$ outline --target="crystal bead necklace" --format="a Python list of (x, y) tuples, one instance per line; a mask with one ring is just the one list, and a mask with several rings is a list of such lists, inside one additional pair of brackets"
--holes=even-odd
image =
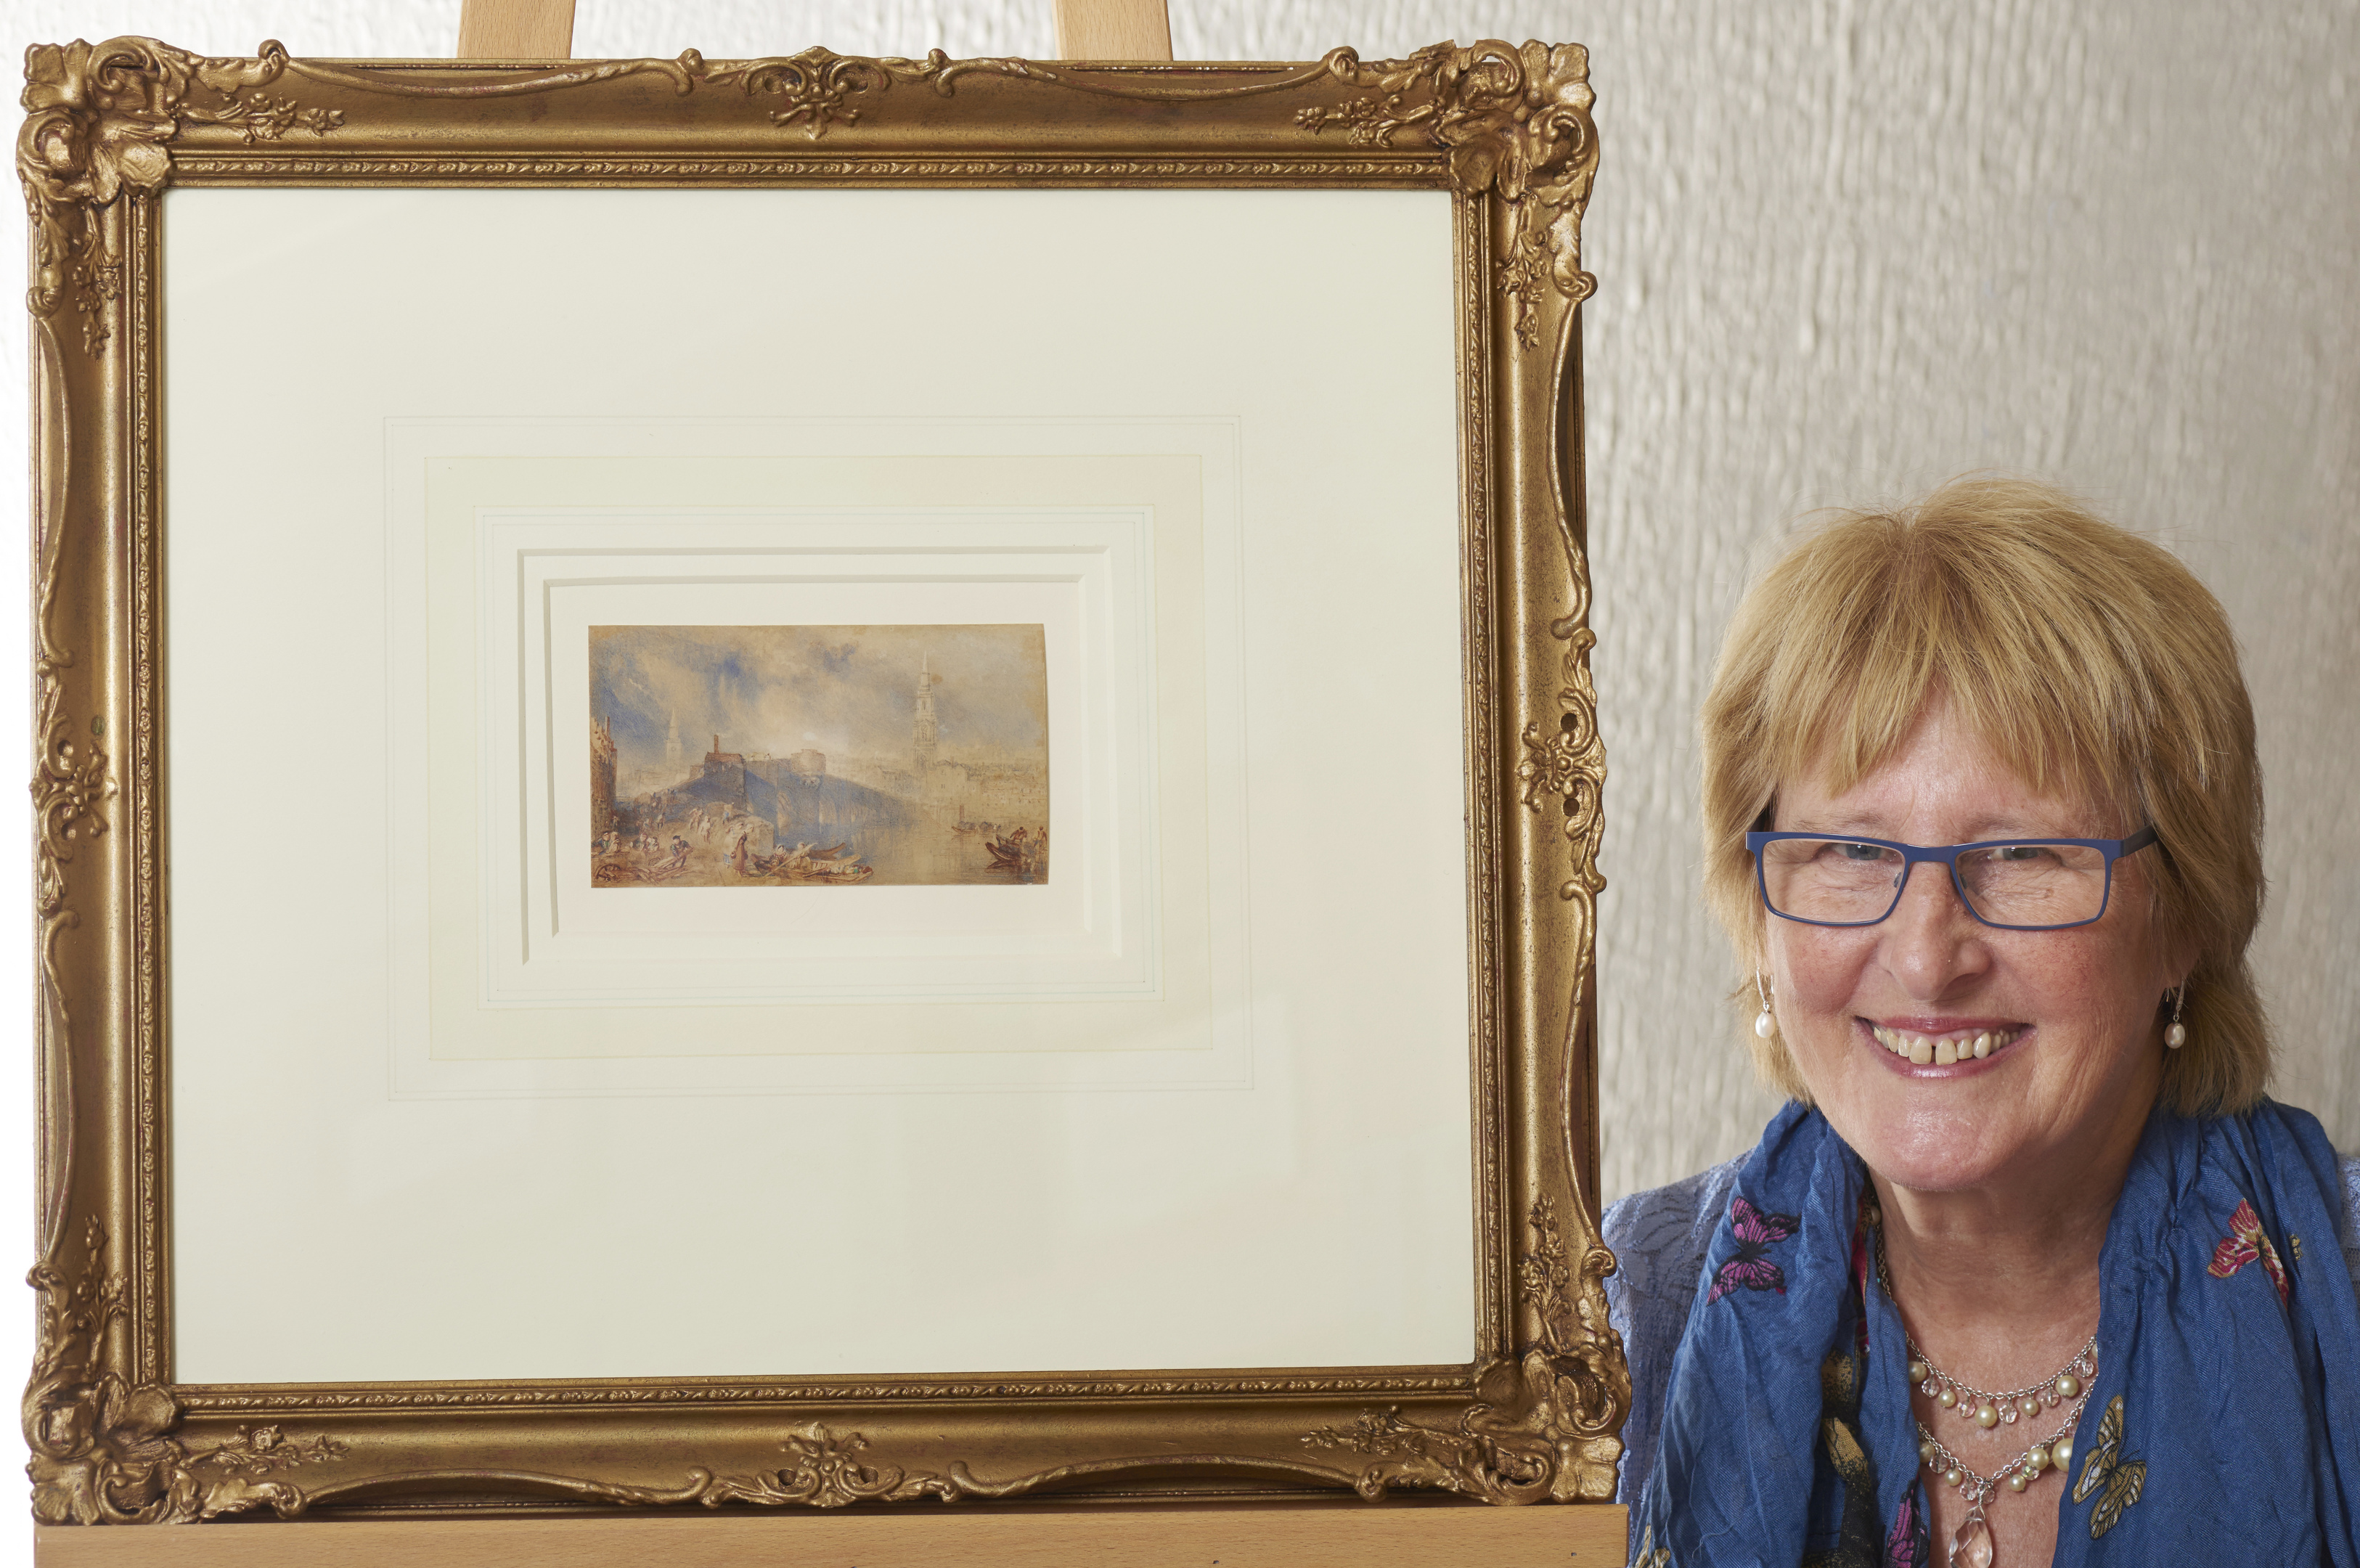
[[(2029, 1427), (2042, 1413), (2070, 1405), (2061, 1423), (2047, 1439), (2035, 1443), (1986, 1477), (1966, 1465), (1920, 1421), (1917, 1423), (1920, 1457), (1930, 1475), (1958, 1489), (1969, 1506), (1968, 1515), (1952, 1536), (1949, 1556), (1950, 1568), (1992, 1568), (1995, 1551), (1985, 1511), (2002, 1486), (2020, 1494), (2052, 1467), (2061, 1474), (2070, 1464), (2072, 1441), (2097, 1368), (2095, 1334), (2067, 1365), (2050, 1378), (2004, 1393), (1986, 1392), (1955, 1379), (1938, 1368), (1905, 1328), (1908, 1377), (1917, 1389), (1983, 1431), (2021, 1421)], [(1874, 1230), (1878, 1279), (1889, 1301), (1893, 1296), (1881, 1225)]]
[(1987, 1393), (1958, 1381), (1933, 1366), (1913, 1341), (1909, 1342), (1911, 1359), (1908, 1369), (1911, 1381), (1940, 1406), (1984, 1429), (2037, 1419), (2044, 1409), (2054, 1410), (2066, 1401), (2081, 1398), (2087, 1380), (2094, 1375), (2095, 1334), (2055, 1377), (2005, 1393)]

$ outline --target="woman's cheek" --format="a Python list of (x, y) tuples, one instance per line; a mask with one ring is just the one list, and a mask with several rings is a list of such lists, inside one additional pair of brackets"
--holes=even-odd
[(1866, 959), (1863, 944), (1806, 939), (1787, 938), (1782, 944), (1780, 967), (1789, 994), (1788, 1000), (1797, 1013), (1794, 1027), (1802, 1028), (1833, 1022), (1848, 1028), (1852, 999), (1857, 994), (1860, 972)]

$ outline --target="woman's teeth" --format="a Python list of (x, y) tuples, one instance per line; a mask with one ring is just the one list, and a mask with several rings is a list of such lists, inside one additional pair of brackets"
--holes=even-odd
[(1950, 1065), (1964, 1060), (1981, 1059), (2012, 1042), (2024, 1032), (2024, 1027), (1939, 1035), (1928, 1035), (1911, 1030), (1872, 1026), (1873, 1036), (1887, 1050), (1917, 1065)]

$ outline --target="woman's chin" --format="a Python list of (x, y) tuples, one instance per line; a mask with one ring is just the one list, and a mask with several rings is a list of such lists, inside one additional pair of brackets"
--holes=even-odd
[(1914, 1147), (1894, 1149), (1855, 1147), (1872, 1171), (1902, 1189), (1923, 1192), (1967, 1192), (1990, 1185), (2005, 1169), (2005, 1161), (1991, 1160), (1982, 1149), (1931, 1149)]
[(1982, 1187), (2004, 1177), (2012, 1163), (2010, 1155), (2017, 1140), (2007, 1138), (1993, 1116), (1927, 1105), (1907, 1090), (1897, 1099), (1887, 1083), (1852, 1106), (1822, 1101), (1822, 1108), (1838, 1132), (1875, 1174), (1914, 1192), (1958, 1192)]

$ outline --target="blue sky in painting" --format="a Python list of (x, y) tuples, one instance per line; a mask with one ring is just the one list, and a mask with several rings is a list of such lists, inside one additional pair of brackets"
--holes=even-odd
[(931, 670), (941, 755), (1046, 762), (1046, 699), (1043, 631), (1038, 625), (902, 626), (642, 626), (590, 628), (590, 713), (611, 724), (627, 792), (659, 780), (669, 726), (676, 713), (685, 757), (692, 766), (719, 733), (723, 750), (782, 755), (808, 747), (834, 756), (901, 756), (909, 753), (922, 657)]

